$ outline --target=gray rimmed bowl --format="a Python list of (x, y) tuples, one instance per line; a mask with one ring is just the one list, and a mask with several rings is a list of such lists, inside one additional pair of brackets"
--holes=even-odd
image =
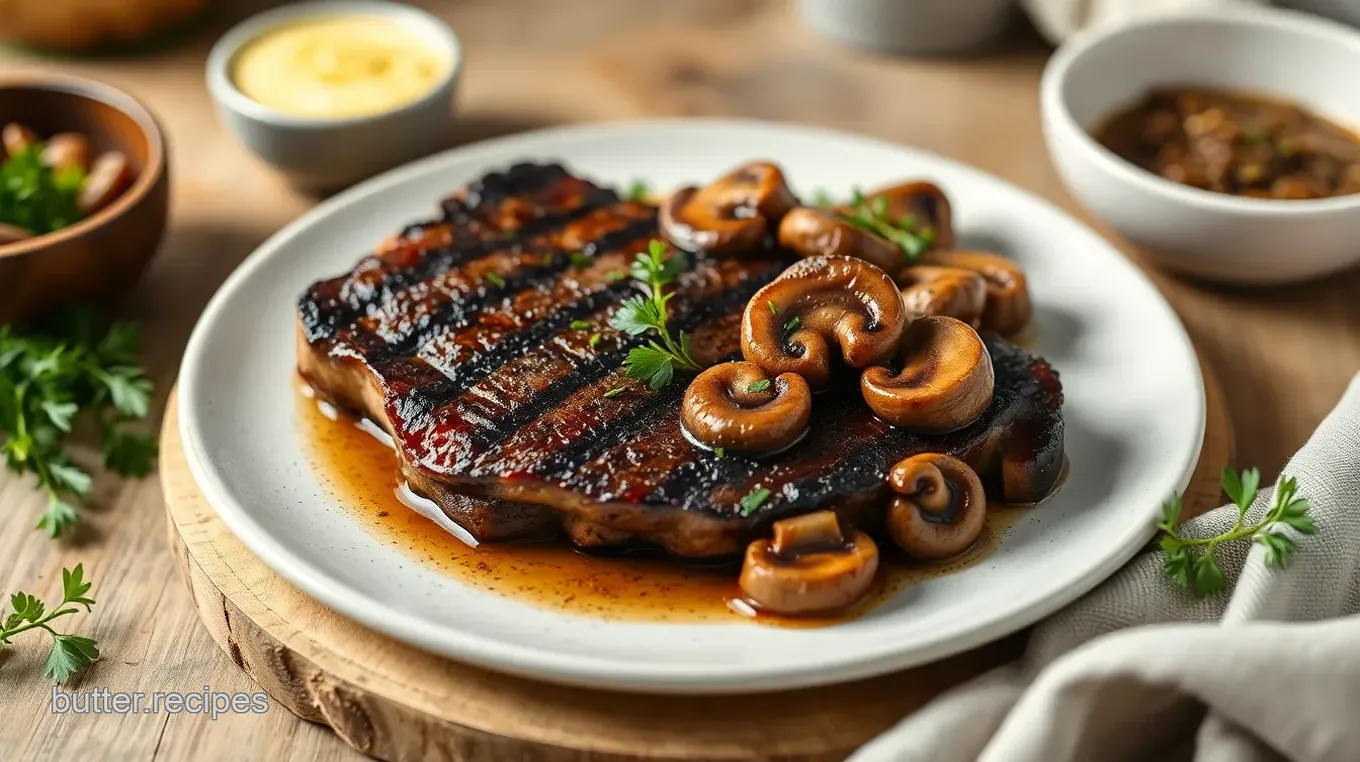
[[(214, 46), (207, 59), (207, 85), (222, 122), (251, 152), (286, 175), (296, 185), (317, 190), (336, 189), (449, 146), (454, 123), (455, 102), (462, 65), (461, 43), (446, 23), (426, 12), (407, 5), (376, 0), (323, 0), (285, 6), (253, 16), (227, 32)], [(397, 22), (448, 56), (449, 66), (442, 80), (422, 98), (400, 107), (373, 115), (333, 118), (300, 117), (281, 113), (249, 98), (237, 88), (231, 77), (233, 62), (243, 47), (267, 31), (309, 19), (354, 15), (377, 17)]]

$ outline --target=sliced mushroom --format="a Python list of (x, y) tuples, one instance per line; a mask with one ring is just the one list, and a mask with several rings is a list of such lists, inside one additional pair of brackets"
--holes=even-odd
[(660, 231), (673, 244), (688, 251), (705, 251), (716, 254), (736, 254), (756, 248), (796, 202), (778, 166), (765, 162), (753, 162), (737, 168), (702, 188), (691, 186), (677, 190), (660, 207)]
[(77, 168), (84, 170), (88, 165), (90, 154), (89, 140), (83, 134), (72, 132), (65, 132), (54, 135), (48, 140), (40, 158), (42, 163), (59, 171)]
[(115, 199), (133, 182), (133, 172), (127, 158), (121, 152), (109, 151), (100, 155), (93, 163), (77, 198), (77, 207), (82, 213), (89, 215), (105, 207)]
[(778, 234), (780, 245), (804, 257), (828, 256), (849, 257), (861, 259), (887, 271), (893, 271), (903, 264), (903, 253), (897, 246), (886, 239), (850, 223), (827, 211), (804, 207), (798, 207), (789, 212), (780, 224)]
[[(871, 207), (876, 203), (883, 205), (883, 210), (890, 221), (894, 224), (912, 229), (919, 234), (928, 236), (931, 248), (948, 249), (955, 245), (955, 235), (952, 225), (951, 205), (948, 198), (937, 185), (924, 181), (915, 181), (881, 189), (866, 195), (865, 200)], [(885, 201), (877, 202), (881, 197)]]
[(957, 318), (975, 328), (979, 327), (986, 303), (987, 281), (978, 273), (963, 269), (924, 265), (916, 265), (902, 270), (897, 279), (902, 288), (904, 302), (910, 316), (914, 318), (933, 315)]
[(13, 157), (37, 141), (37, 135), (29, 128), (18, 123), (7, 123), (0, 132), (0, 143), (8, 156)]
[(785, 373), (771, 381), (759, 367), (747, 362), (729, 362), (712, 366), (701, 373), (691, 382), (684, 395), (681, 413), (682, 424), (690, 436), (705, 446), (741, 452), (761, 453), (777, 451), (796, 442), (806, 430), (811, 411), (812, 393), (806, 381), (794, 373)]
[(879, 560), (878, 547), (867, 534), (853, 529), (843, 534), (834, 511), (821, 511), (777, 522), (773, 526), (773, 539), (758, 539), (748, 546), (739, 581), (740, 587), (745, 596), (761, 610), (786, 615), (805, 615), (831, 612), (848, 607), (862, 599), (872, 587)]
[(33, 237), (33, 233), (27, 229), (14, 225), (4, 223), (0, 223), (0, 246), (24, 240)]
[(839, 347), (839, 357), (851, 368), (863, 368), (887, 361), (895, 353), (907, 319), (900, 290), (885, 272), (863, 260), (843, 257), (814, 257), (797, 262), (755, 294), (746, 306), (742, 323), (742, 350), (745, 359), (772, 375), (795, 373), (803, 377), (814, 390), (827, 385), (834, 364), (833, 347)]
[(986, 306), (982, 316), (981, 327), (995, 331), (1005, 336), (1013, 336), (1025, 328), (1030, 321), (1032, 309), (1025, 273), (1013, 260), (991, 253), (967, 251), (931, 251), (922, 256), (922, 263), (969, 270), (981, 275), (987, 282)]
[(914, 321), (906, 327), (899, 356), (901, 371), (897, 373), (886, 367), (871, 367), (861, 375), (861, 390), (868, 405), (880, 418), (895, 425), (919, 431), (946, 432), (957, 430), (975, 421), (990, 406), (994, 388), (994, 372), (989, 352), (974, 329), (958, 319), (930, 315)]
[(963, 553), (977, 541), (985, 525), (987, 505), (985, 490), (977, 474), (964, 462), (944, 454), (924, 453), (905, 458), (889, 471), (888, 482), (895, 494), (888, 509), (887, 526), (892, 539), (912, 557), (922, 560), (946, 559)]

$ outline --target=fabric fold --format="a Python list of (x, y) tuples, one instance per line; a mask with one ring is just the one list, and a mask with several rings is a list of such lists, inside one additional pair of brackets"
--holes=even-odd
[[(1160, 552), (1142, 553), (1099, 588), (1035, 627), (1022, 658), (950, 690), (857, 752), (853, 762), (972, 762), (1078, 762), (1083, 760), (1192, 759), (1198, 762), (1264, 762), (1283, 758), (1317, 762), (1360, 760), (1360, 575), (1360, 378), (1358, 374), (1337, 406), (1284, 469), (1310, 503), (1319, 533), (1306, 537), (1286, 528), (1298, 545), (1287, 569), (1266, 567), (1263, 547), (1243, 539), (1217, 548), (1216, 556), (1230, 589), (1199, 600), (1167, 578)], [(1184, 525), (1185, 537), (1209, 537), (1232, 529), (1238, 509), (1227, 504)], [(1263, 486), (1246, 519), (1258, 521), (1272, 504), (1274, 488)]]

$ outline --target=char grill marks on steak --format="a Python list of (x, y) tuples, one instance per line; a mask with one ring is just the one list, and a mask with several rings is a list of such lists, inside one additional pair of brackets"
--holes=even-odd
[[(565, 533), (580, 546), (656, 543), (678, 555), (700, 557), (734, 554), (776, 519), (823, 508), (837, 509), (846, 520), (873, 530), (887, 498), (883, 475), (897, 460), (920, 451), (956, 454), (977, 468), (994, 496), (1020, 502), (1040, 499), (1054, 486), (1062, 460), (1061, 386), (1049, 365), (995, 336), (984, 336), (996, 370), (996, 398), (981, 419), (953, 435), (921, 436), (894, 428), (872, 416), (849, 373), (816, 398), (806, 440), (781, 455), (759, 459), (702, 452), (681, 434), (678, 403), (689, 378), (682, 374), (658, 392), (626, 377), (621, 367), (628, 350), (645, 342), (608, 327), (609, 316), (635, 289), (625, 276), (631, 261), (657, 235), (655, 209), (573, 176), (559, 166), (524, 164), (485, 177), (444, 202), (441, 218), (409, 227), (346, 275), (312, 285), (299, 301), (299, 369), (321, 396), (380, 423), (394, 435), (403, 473), (409, 482), (480, 539), (497, 540)], [(773, 249), (767, 256), (717, 259), (690, 255), (670, 306), (671, 329), (691, 332), (695, 357), (704, 364), (738, 355), (740, 314), (750, 296), (792, 261)], [(771, 494), (758, 508), (742, 516), (741, 497), (763, 487)]]

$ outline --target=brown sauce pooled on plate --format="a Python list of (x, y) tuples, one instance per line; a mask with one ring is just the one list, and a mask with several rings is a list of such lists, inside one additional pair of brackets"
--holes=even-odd
[(1134, 106), (1113, 116), (1093, 133), (1096, 140), (1124, 159), (1155, 174), (1189, 186), (1222, 193), (1272, 199), (1311, 199), (1360, 193), (1360, 135), (1289, 102), (1225, 91), (1179, 87), (1154, 90)]
[(762, 624), (801, 627), (828, 625), (854, 618), (914, 583), (959, 570), (988, 555), (999, 543), (999, 537), (1027, 511), (1025, 507), (992, 506), (982, 538), (964, 555), (939, 564), (919, 564), (904, 559), (894, 546), (885, 545), (874, 592), (851, 610), (832, 617), (795, 619), (758, 613), (739, 595), (737, 562), (708, 566), (679, 563), (662, 555), (640, 552), (588, 555), (561, 543), (521, 543), (469, 545), (404, 504), (395, 456), (388, 447), (351, 418), (310, 397), (310, 390), (298, 379), (297, 405), (302, 432), (310, 445), (308, 455), (323, 482), (352, 519), (381, 542), (468, 585), (546, 608), (615, 620), (731, 623), (753, 617)]

